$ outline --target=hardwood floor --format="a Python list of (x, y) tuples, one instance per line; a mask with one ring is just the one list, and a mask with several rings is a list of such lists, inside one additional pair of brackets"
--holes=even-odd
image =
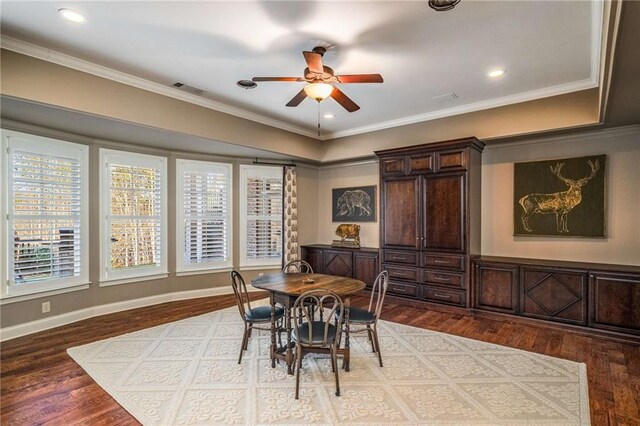
[[(1, 357), (1, 390), (0, 421), (1, 425), (72, 424), (111, 425), (139, 424), (89, 377), (66, 353), (67, 348), (232, 306), (235, 302), (232, 295), (173, 302), (102, 316), (5, 342), (0, 345)], [(390, 302), (385, 304), (382, 315), (383, 319), (562, 358), (587, 364), (592, 425), (640, 425), (640, 347), (546, 328), (404, 306)], [(352, 302), (355, 307), (366, 304), (366, 298), (358, 297)]]

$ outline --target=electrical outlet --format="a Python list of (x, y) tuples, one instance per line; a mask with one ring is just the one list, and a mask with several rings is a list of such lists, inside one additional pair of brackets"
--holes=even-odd
[(49, 301), (42, 303), (42, 313), (46, 313), (50, 312), (50, 310), (51, 306)]
[(258, 277), (262, 277), (264, 274), (265, 273), (258, 273)]

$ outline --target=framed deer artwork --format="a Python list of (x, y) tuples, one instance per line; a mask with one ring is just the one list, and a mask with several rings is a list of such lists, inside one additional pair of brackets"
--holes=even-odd
[(518, 163), (514, 163), (514, 236), (538, 236), (604, 238), (606, 225), (605, 198), (605, 176), (606, 154), (597, 156)]

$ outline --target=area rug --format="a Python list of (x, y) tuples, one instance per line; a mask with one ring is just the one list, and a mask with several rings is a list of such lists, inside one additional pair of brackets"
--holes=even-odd
[(237, 362), (243, 327), (236, 307), (226, 309), (69, 349), (68, 354), (115, 400), (144, 425), (209, 425), (228, 424), (251, 425), (291, 424), (406, 425), (590, 425), (587, 389), (586, 366), (578, 363), (384, 321), (378, 324), (384, 364), (381, 369), (364, 332), (351, 338), (351, 371), (340, 370), (341, 397), (334, 396), (335, 384), (329, 359), (323, 356), (305, 356), (301, 373), (301, 393), (299, 401), (294, 399), (295, 376), (287, 375), (283, 362), (271, 369), (268, 352), (270, 343), (269, 332), (254, 332), (240, 366)]

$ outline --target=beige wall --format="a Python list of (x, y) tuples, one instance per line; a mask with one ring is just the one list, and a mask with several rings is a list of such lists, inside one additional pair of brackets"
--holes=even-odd
[[(482, 188), (482, 255), (489, 255), (565, 260), (606, 263), (640, 265), (640, 129), (621, 128), (614, 132), (603, 131), (546, 141), (533, 141), (501, 146), (488, 146), (483, 153)], [(513, 237), (513, 163), (527, 161), (585, 156), (607, 153), (606, 178), (606, 218), (607, 222), (606, 239), (531, 237)]]
[(343, 164), (321, 167), (319, 172), (318, 193), (317, 191), (318, 228), (317, 243), (331, 244), (332, 240), (338, 238), (335, 234), (336, 227), (341, 223), (348, 222), (332, 222), (332, 188), (376, 185), (376, 199), (378, 203), (376, 210), (376, 222), (358, 222), (361, 227), (360, 234), (362, 247), (379, 247), (379, 241), (379, 182), (378, 161), (367, 161), (367, 162)]
[[(590, 132), (571, 136), (542, 140), (531, 139), (517, 143), (489, 145), (485, 148), (482, 159), (482, 254), (486, 255), (640, 265), (640, 137), (640, 127)], [(607, 239), (513, 237), (513, 162), (583, 156), (607, 153)], [(355, 163), (336, 166), (322, 167), (319, 172), (318, 195), (318, 243), (330, 243), (337, 223), (331, 222), (331, 188), (378, 184), (379, 175), (377, 162), (359, 165)], [(363, 246), (379, 247), (378, 224), (363, 224), (361, 231)]]

